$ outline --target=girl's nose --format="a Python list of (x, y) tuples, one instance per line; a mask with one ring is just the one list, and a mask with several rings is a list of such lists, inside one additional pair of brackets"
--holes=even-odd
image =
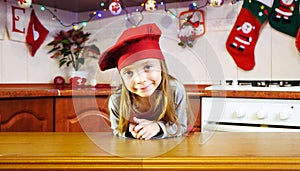
[(146, 73), (143, 71), (139, 72), (138, 72), (135, 79), (136, 83), (142, 83), (146, 81), (147, 80), (146, 77)]

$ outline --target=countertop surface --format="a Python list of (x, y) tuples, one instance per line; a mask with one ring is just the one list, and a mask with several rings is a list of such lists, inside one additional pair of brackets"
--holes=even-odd
[[(0, 98), (38, 97), (53, 97), (76, 96), (106, 96), (110, 94), (116, 89), (107, 85), (98, 85), (95, 87), (70, 87), (58, 88), (53, 85), (49, 84), (0, 84)], [(300, 99), (300, 91), (289, 91), (289, 89), (275, 89), (271, 90), (261, 89), (256, 89), (252, 90), (246, 89), (205, 89), (209, 85), (185, 85), (187, 93), (192, 96), (213, 97), (232, 97), (255, 98), (294, 99)]]
[(29, 97), (48, 97), (69, 96), (92, 96), (109, 95), (115, 89), (111, 87), (106, 85), (100, 85), (96, 87), (87, 86), (81, 87), (73, 87), (69, 86), (63, 87), (57, 87), (51, 84), (0, 84), (0, 98), (8, 98)]
[(291, 132), (239, 132), (212, 132), (206, 133), (194, 132), (189, 135), (181, 137), (162, 139), (140, 140), (129, 138), (125, 138), (114, 136), (110, 130), (109, 132), (0, 132), (0, 158), (18, 156), (75, 156), (115, 156), (131, 158), (167, 157), (176, 156), (192, 156), (197, 157), (202, 156), (247, 157), (251, 156), (256, 157), (300, 157), (300, 134)]
[(196, 132), (188, 136), (173, 138), (147, 141), (128, 138), (122, 138), (113, 136), (111, 132), (84, 133), (84, 132), (71, 133), (49, 132), (17, 132), (0, 132), (0, 168), (5, 169), (12, 168), (61, 169), (83, 168), (122, 169), (129, 169), (133, 167), (141, 170), (166, 168), (175, 170), (190, 169), (211, 169), (215, 170), (222, 169), (256, 170), (267, 169), (300, 169), (300, 133), (230, 133), (226, 132), (204, 133)]

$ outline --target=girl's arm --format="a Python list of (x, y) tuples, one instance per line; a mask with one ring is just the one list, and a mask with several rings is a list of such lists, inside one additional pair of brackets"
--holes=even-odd
[[(120, 94), (114, 94), (110, 96), (108, 106), (110, 114), (110, 117), (111, 127), (113, 131), (114, 136), (127, 137), (135, 138), (129, 130), (125, 131), (127, 132), (122, 133), (118, 130), (120, 117), (118, 110), (119, 112), (119, 104)], [(129, 128), (131, 126), (130, 124)]]
[[(187, 97), (185, 89), (183, 85), (183, 84), (180, 83), (176, 81), (175, 84), (175, 100), (174, 98), (175, 103), (175, 107), (179, 125), (175, 123), (176, 124), (172, 124), (166, 123), (163, 121), (159, 121), (157, 122), (161, 128), (163, 133), (155, 137), (158, 138), (165, 138), (177, 136), (182, 136), (187, 130)], [(176, 133), (179, 128), (181, 130), (175, 135), (171, 135)]]

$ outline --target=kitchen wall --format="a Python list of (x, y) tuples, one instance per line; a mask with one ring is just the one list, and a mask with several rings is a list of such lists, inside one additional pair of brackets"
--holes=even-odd
[[(224, 5), (220, 7), (212, 7), (208, 6), (201, 9), (205, 11), (206, 33), (194, 41), (194, 47), (190, 48), (189, 47), (183, 48), (176, 44), (180, 41), (177, 37), (178, 24), (178, 20), (165, 12), (162, 7), (153, 12), (143, 12), (143, 21), (139, 24), (152, 23), (156, 23), (161, 29), (163, 33), (161, 40), (161, 45), (169, 67), (170, 73), (186, 83), (220, 83), (220, 80), (228, 79), (257, 80), (299, 80), (300, 76), (300, 56), (295, 46), (295, 38), (279, 32), (271, 28), (267, 21), (262, 28), (255, 50), (255, 58), (256, 64), (253, 70), (247, 71), (238, 68), (225, 48), (225, 43), (235, 21), (241, 8), (242, 2), (232, 5), (231, 6), (226, 0)], [(46, 44), (50, 42), (58, 31), (63, 29), (67, 30), (71, 28), (62, 27), (57, 21), (52, 21), (52, 15), (48, 12), (39, 10), (39, 6), (33, 5), (36, 14), (43, 24), (50, 32), (44, 43), (40, 48), (34, 57), (31, 57), (24, 42), (12, 41), (6, 36), (0, 42), (0, 83), (51, 83), (53, 79), (56, 75), (62, 75), (67, 77), (68, 69), (62, 68), (58, 68), (58, 61), (50, 58), (50, 54), (46, 54), (49, 49)], [(133, 26), (125, 19), (126, 15), (118, 15), (120, 16), (107, 17), (100, 19), (95, 19), (87, 24), (84, 30), (92, 33), (90, 41), (98, 46), (102, 52), (114, 43), (123, 30)], [(86, 69), (89, 71), (89, 80), (96, 79), (98, 83), (105, 83), (118, 84), (118, 75), (116, 70), (100, 72), (97, 65), (97, 61), (88, 61)], [(70, 23), (87, 19), (89, 13), (81, 13), (77, 14), (62, 10), (58, 10), (55, 14), (61, 18), (65, 23)], [(181, 3), (179, 4), (167, 4), (168, 9), (178, 16), (180, 12), (188, 9), (189, 3)], [(138, 22), (138, 18), (142, 16), (138, 13), (133, 13), (128, 17), (133, 21)], [(14, 2), (7, 1), (8, 7)], [(272, 2), (266, 1), (266, 4), (271, 6)], [(0, 1), (2, 8), (4, 2)], [(2, 9), (0, 15), (4, 15)]]

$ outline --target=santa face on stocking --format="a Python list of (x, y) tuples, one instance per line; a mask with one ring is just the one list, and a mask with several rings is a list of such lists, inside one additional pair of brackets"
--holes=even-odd
[(252, 41), (251, 31), (255, 29), (255, 28), (252, 24), (248, 22), (244, 22), (241, 26), (237, 26), (237, 29), (236, 27), (237, 34), (234, 39), (236, 40), (234, 42), (230, 44), (231, 47), (236, 49), (240, 51), (244, 51), (245, 50), (245, 46), (249, 46)]
[(293, 15), (294, 7), (295, 9), (295, 4), (292, 2), (295, 0), (280, 0), (280, 4), (279, 7), (275, 8), (276, 13), (277, 11), (276, 17), (273, 18), (273, 20), (279, 22), (282, 17), (284, 18), (283, 22), (287, 23), (290, 22), (289, 19), (289, 17)]

